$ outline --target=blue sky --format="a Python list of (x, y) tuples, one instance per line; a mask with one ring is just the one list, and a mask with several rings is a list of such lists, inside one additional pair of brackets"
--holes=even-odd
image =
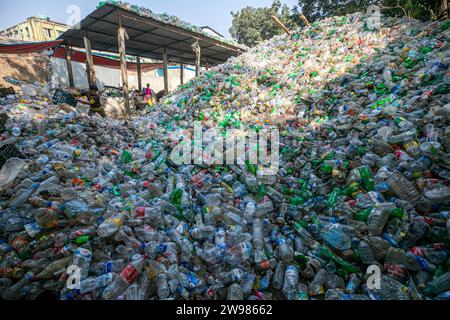
[[(259, 7), (268, 6), (272, 3), (272, 0), (145, 0), (129, 0), (128, 2), (146, 7), (157, 13), (162, 13), (166, 12), (175, 15), (184, 20), (199, 26), (208, 25), (229, 38), (229, 34), (228, 30), (231, 25), (232, 19), (230, 12), (238, 10), (247, 6)], [(42, 15), (49, 16), (53, 20), (65, 23), (68, 19), (69, 15), (66, 10), (72, 5), (76, 5), (80, 7), (81, 11), (81, 17), (83, 18), (95, 9), (98, 4), (99, 0), (45, 0), (41, 1), (37, 0), (16, 0), (8, 1), (0, 0), (0, 10), (1, 14), (0, 25), (0, 30), (26, 20), (29, 16)], [(292, 7), (299, 2), (296, 0), (282, 0), (282, 2)]]

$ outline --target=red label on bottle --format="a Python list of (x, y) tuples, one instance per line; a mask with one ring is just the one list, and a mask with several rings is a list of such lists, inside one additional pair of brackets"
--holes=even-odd
[(203, 182), (199, 182), (197, 185), (198, 190), (199, 189), (202, 189), (204, 186)]
[(131, 264), (130, 264), (121, 272), (120, 276), (129, 284), (131, 284), (137, 277), (139, 273), (137, 269)]
[(145, 215), (145, 208), (136, 208), (136, 217), (144, 217)]
[(424, 217), (424, 219), (425, 223), (426, 223), (431, 226), (433, 225), (433, 219), (428, 217)]
[(389, 275), (396, 276), (402, 278), (406, 277), (406, 272), (404, 268), (402, 266), (393, 264), (385, 264), (384, 267), (386, 271)]
[(270, 263), (267, 259), (266, 261), (260, 262), (259, 266), (261, 268), (259, 269), (266, 270), (270, 268)]
[(421, 256), (422, 258), (424, 255), (424, 250), (422, 248), (418, 247), (414, 247), (410, 249), (410, 252), (417, 256)]

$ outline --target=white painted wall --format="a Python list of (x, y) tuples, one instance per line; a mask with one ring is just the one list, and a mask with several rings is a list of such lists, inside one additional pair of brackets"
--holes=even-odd
[[(95, 66), (98, 87), (102, 89), (105, 85), (109, 86), (120, 87), (122, 83), (120, 74), (120, 70), (110, 68)], [(65, 59), (51, 58), (53, 73), (53, 81), (57, 86), (68, 87), (69, 83), (67, 71), (67, 65)], [(79, 89), (88, 89), (88, 82), (86, 72), (86, 66), (84, 63), (72, 62), (75, 87)], [(164, 76), (159, 76), (157, 70), (154, 71), (143, 73), (142, 78), (142, 84), (144, 88), (148, 82), (152, 88), (156, 93), (164, 89)], [(175, 90), (180, 83), (180, 69), (169, 69), (169, 91)], [(130, 89), (137, 89), (138, 85), (137, 73), (128, 71), (128, 78)], [(184, 82), (186, 83), (195, 77), (195, 71), (185, 69), (184, 76)]]
[[(95, 66), (95, 70), (97, 79), (97, 84), (100, 89), (106, 85), (111, 86), (120, 86), (120, 74), (118, 70), (104, 67)], [(63, 87), (68, 87), (69, 83), (67, 69), (67, 65), (65, 59), (51, 58), (53, 71), (53, 77), (54, 83)], [(75, 87), (81, 89), (87, 89), (89, 86), (86, 73), (86, 65), (83, 63), (73, 62), (72, 65), (74, 80)]]

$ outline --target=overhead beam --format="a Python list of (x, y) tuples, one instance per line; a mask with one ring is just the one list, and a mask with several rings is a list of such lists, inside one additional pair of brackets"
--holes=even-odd
[[(156, 47), (155, 49), (144, 51), (142, 52), (146, 52), (151, 53), (161, 49), (161, 45), (152, 42), (128, 40), (128, 43), (132, 43), (145, 44), (150, 45)], [(179, 52), (192, 55), (192, 52), (191, 52), (184, 50), (179, 49), (175, 46), (176, 47), (170, 46), (166, 46), (167, 48), (171, 50), (171, 52), (176, 51), (174, 52)], [(92, 30), (88, 29), (89, 34), (96, 34), (100, 36), (107, 37), (112, 37), (109, 34), (97, 31)], [(108, 47), (104, 49), (101, 50), (103, 51), (110, 51), (117, 46), (108, 43), (102, 42), (100, 43), (107, 45)]]
[[(192, 62), (195, 58), (194, 52), (185, 53), (183, 54), (187, 54), (191, 57), (185, 57), (177, 55), (171, 50), (170, 55), (168, 55), (168, 59), (170, 62), (188, 64), (192, 64)], [(149, 55), (148, 51), (139, 49), (133, 49), (128, 46), (128, 54), (134, 55), (153, 59), (162, 60), (160, 54), (153, 54)], [(118, 47), (113, 50), (111, 48), (111, 44), (98, 41), (96, 41), (96, 50), (97, 50), (114, 54), (118, 54)], [(212, 64), (217, 65), (225, 62), (227, 60), (224, 58), (221, 59), (217, 58), (211, 58), (209, 55), (209, 62)], [(83, 40), (76, 39), (71, 43), (77, 44), (77, 41), (80, 41), (80, 45), (75, 45), (75, 47), (79, 48), (83, 48), (82, 44)], [(204, 60), (202, 56), (203, 62), (206, 63), (206, 61)]]
[[(190, 57), (187, 58), (176, 55), (172, 51), (168, 57), (170, 62), (178, 63), (191, 64), (195, 57), (193, 53), (189, 53)], [(128, 49), (128, 53), (134, 55), (138, 55), (142, 57), (146, 57), (148, 58), (161, 60), (161, 55), (148, 55), (148, 51), (137, 49)], [(110, 44), (96, 41), (97, 50), (110, 53), (117, 54), (119, 49), (115, 50), (107, 49), (110, 48)], [(213, 58), (211, 62), (217, 65), (222, 63), (226, 61), (225, 59), (220, 60), (215, 58)], [(78, 48), (84, 48), (81, 44)], [(99, 48), (99, 45), (103, 45), (104, 47)], [(78, 40), (82, 42), (84, 40)]]
[(195, 39), (202, 40), (208, 42), (213, 43), (217, 46), (225, 48), (232, 51), (238, 52), (239, 48), (229, 45), (225, 44), (213, 39), (203, 35), (199, 33), (192, 32), (187, 30), (183, 30), (177, 27), (161, 22), (155, 20), (150, 18), (143, 18), (137, 15), (134, 17), (127, 13), (121, 12), (117, 12), (117, 14), (125, 18), (132, 20), (138, 21), (145, 24), (151, 25), (155, 27), (160, 27), (182, 35), (189, 36)]

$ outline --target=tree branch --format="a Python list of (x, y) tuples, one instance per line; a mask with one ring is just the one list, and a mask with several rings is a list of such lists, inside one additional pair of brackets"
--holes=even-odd
[(409, 16), (407, 17), (411, 18), (410, 14), (401, 6), (400, 5), (398, 0), (397, 2), (397, 6), (396, 6), (391, 7), (385, 6), (380, 3), (380, 7), (384, 9), (390, 10), (395, 9), (400, 9), (404, 12), (405, 16)]

